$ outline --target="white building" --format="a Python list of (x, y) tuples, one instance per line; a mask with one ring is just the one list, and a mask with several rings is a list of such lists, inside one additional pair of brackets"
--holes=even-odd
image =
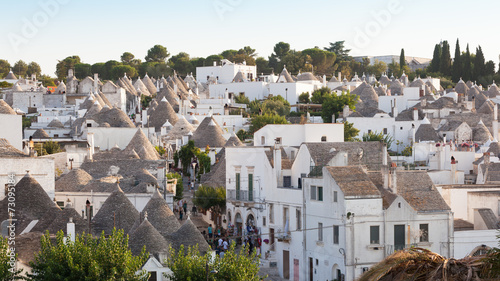
[(196, 80), (202, 83), (206, 83), (213, 78), (217, 83), (221, 83), (223, 84), (232, 82), (238, 72), (242, 73), (246, 80), (251, 81), (257, 78), (256, 70), (256, 66), (246, 65), (246, 63), (240, 64), (233, 63), (226, 59), (221, 60), (221, 65), (217, 65), (215, 61), (213, 66), (205, 66), (196, 68)]

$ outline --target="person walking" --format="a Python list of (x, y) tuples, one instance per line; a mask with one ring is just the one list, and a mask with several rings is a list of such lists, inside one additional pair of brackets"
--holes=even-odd
[(187, 202), (185, 199), (182, 206), (184, 210), (184, 214), (185, 212), (187, 215)]
[(182, 222), (183, 216), (183, 210), (181, 207), (179, 210), (179, 217)]
[(213, 237), (213, 231), (211, 223), (208, 228), (208, 235), (210, 239)]

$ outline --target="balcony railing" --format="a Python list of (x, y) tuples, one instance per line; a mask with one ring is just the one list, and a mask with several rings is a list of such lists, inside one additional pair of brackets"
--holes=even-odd
[(309, 177), (323, 177), (322, 170), (324, 166), (320, 165), (322, 166), (310, 166), (310, 170)]
[(254, 199), (252, 195), (251, 197), (253, 198), (249, 198), (249, 194), (247, 190), (239, 190), (239, 192), (236, 191), (238, 190), (227, 190), (227, 195), (226, 193), (227, 199), (227, 200), (234, 201), (253, 201)]

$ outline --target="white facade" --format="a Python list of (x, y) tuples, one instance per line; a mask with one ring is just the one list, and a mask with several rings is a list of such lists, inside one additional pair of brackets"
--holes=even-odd
[(6, 139), (13, 146), (17, 149), (23, 151), (22, 138), (22, 115), (0, 114), (0, 138)]
[[(25, 176), (28, 170), (34, 179), (38, 182), (52, 200), (54, 198), (55, 186), (54, 182), (55, 176), (54, 159), (49, 158), (31, 157), (21, 157), (19, 158), (0, 158), (0, 186), (5, 187), (7, 184), (9, 179), (9, 175), (14, 174), (16, 184)], [(0, 201), (5, 197), (5, 192), (0, 192)]]
[(214, 62), (214, 66), (205, 66), (196, 68), (196, 81), (203, 83), (207, 83), (211, 77), (216, 78), (218, 83), (231, 83), (238, 72), (241, 71), (246, 79), (250, 81), (257, 78), (256, 71), (256, 66), (254, 66), (243, 64), (236, 64), (224, 59), (221, 62), (222, 65), (216, 65), (216, 62)]
[(412, 107), (416, 104), (420, 102), (419, 98), (420, 96), (420, 88), (416, 87), (407, 87), (403, 89), (403, 95), (379, 96), (379, 109), (388, 113), (391, 113), (395, 103), (399, 113), (400, 112), (407, 109)]
[(326, 123), (322, 124), (284, 124), (280, 125), (276, 124), (268, 124), (254, 133), (254, 146), (274, 146), (278, 137), (281, 141), (280, 144), (285, 147), (290, 146), (298, 146), (304, 142), (343, 142), (344, 138), (344, 125), (341, 123), (335, 123), (331, 124)]
[[(89, 127), (85, 129), (90, 133), (94, 133), (94, 146), (100, 148), (100, 150), (108, 150), (116, 146), (117, 146), (122, 150), (127, 146), (137, 131), (137, 128), (129, 128), (107, 127)], [(144, 134), (147, 136), (147, 129), (143, 129)]]

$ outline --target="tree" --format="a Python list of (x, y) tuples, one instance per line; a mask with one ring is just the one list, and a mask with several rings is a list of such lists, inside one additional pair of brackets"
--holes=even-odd
[(193, 140), (190, 140), (186, 145), (182, 146), (178, 153), (179, 154), (179, 158), (181, 162), (182, 172), (186, 175), (193, 159), (194, 159), (195, 153), (196, 148)]
[(27, 67), (27, 71), (26, 74), (30, 77), (33, 75), (31, 74), (35, 74), (37, 77), (41, 75), (41, 68), (39, 64), (35, 62), (30, 62)]
[(56, 74), (58, 79), (61, 81), (65, 80), (66, 77), (69, 69), (74, 69), (75, 64), (80, 63), (81, 63), (80, 57), (75, 55), (67, 57), (61, 61), (58, 61), (57, 65), (56, 66), (56, 70), (55, 74)]
[(433, 57), (429, 66), (429, 70), (432, 72), (439, 72), (441, 63), (441, 46), (440, 44), (436, 44), (434, 50)]
[(489, 60), (485, 65), (485, 71), (484, 75), (487, 76), (491, 76), (495, 74), (495, 63), (491, 60)]
[(269, 62), (269, 61), (262, 57), (259, 57), (255, 60), (257, 68), (257, 73), (264, 73), (269, 74), (274, 70), (270, 67)]
[(167, 173), (166, 177), (168, 178), (166, 179), (177, 179), (176, 188), (176, 193), (174, 199), (177, 200), (177, 201), (182, 199), (183, 197), (183, 190), (184, 190), (183, 186), (183, 182), (182, 177), (180, 174), (176, 173)]
[(195, 69), (192, 64), (190, 58), (189, 54), (188, 54), (184, 52), (180, 52), (180, 53), (176, 55), (171, 57), (169, 61), (169, 66), (173, 69), (182, 74), (188, 74), (191, 72), (195, 71)]
[(274, 96), (267, 99), (262, 103), (261, 107), (264, 114), (267, 114), (284, 116), (288, 115), (290, 112), (290, 103), (281, 96), (277, 95), (279, 96)]
[(327, 87), (323, 87), (321, 88), (316, 90), (312, 92), (311, 102), (314, 104), (323, 104), (327, 96), (331, 95), (331, 89)]
[(439, 71), (445, 76), (450, 76), (451, 74), (451, 60), (450, 47), (447, 41), (446, 40), (442, 42), (442, 48), (440, 62), (440, 66)]
[(375, 132), (371, 131), (368, 133), (364, 133), (362, 137), (363, 142), (374, 141), (381, 141), (387, 144), (387, 147), (390, 148), (394, 140), (392, 136), (388, 135), (384, 135), (383, 132), (377, 133), (379, 132)]
[(244, 95), (244, 94), (240, 93), (239, 95), (235, 95), (235, 102), (239, 104), (248, 104), (246, 105), (250, 104), (249, 98)]
[(310, 94), (308, 92), (304, 92), (300, 94), (298, 98), (299, 99), (299, 103), (304, 104), (306, 104), (310, 102)]
[[(200, 185), (194, 194), (193, 200), (193, 204), (194, 204), (203, 210), (207, 211), (211, 211), (214, 215), (215, 218), (219, 218), (222, 213), (226, 208), (226, 189), (223, 187), (215, 187)], [(221, 220), (213, 219), (217, 222)], [(216, 228), (220, 227), (217, 223)]]
[(204, 66), (212, 66), (214, 62), (218, 62), (225, 58), (221, 55), (211, 55), (206, 58), (205, 58), (204, 62)]
[(120, 77), (122, 77), (126, 74), (128, 77), (132, 77), (133, 78), (137, 77), (137, 70), (133, 67), (129, 65), (115, 65), (117, 66), (113, 66), (111, 70), (111, 74), (108, 79), (116, 80), (117, 79)]
[(355, 124), (347, 122), (344, 122), (344, 141), (347, 142), (351, 142), (356, 140), (356, 138), (355, 138), (358, 134), (359, 132), (360, 131), (352, 126)]
[[(212, 281), (219, 280), (246, 281), (259, 281), (267, 277), (262, 277), (258, 275), (259, 269), (259, 258), (256, 251), (246, 255), (249, 250), (245, 245), (241, 250), (236, 250), (235, 243), (231, 243), (229, 250), (225, 252), (223, 258), (218, 257), (212, 258), (212, 254), (208, 252), (204, 255), (200, 254), (197, 247), (190, 247), (186, 250), (182, 244), (178, 252), (170, 248), (169, 257), (167, 261), (167, 267), (173, 271), (168, 277), (170, 281), (182, 281), (186, 280), (199, 281), (208, 280)], [(212, 271), (217, 272), (216, 274), (209, 273)]]
[(387, 65), (385, 62), (377, 60), (375, 60), (373, 64), (366, 67), (366, 72), (374, 75), (378, 77), (380, 77), (387, 69)]
[(462, 77), (463, 69), (462, 55), (460, 49), (459, 40), (457, 37), (455, 52), (454, 60), (452, 68), (452, 81), (457, 82), (458, 82), (461, 77)]
[(152, 47), (152, 48), (148, 50), (147, 55), (145, 58), (146, 62), (163, 62), (163, 64), (170, 55), (167, 50), (167, 48), (161, 45), (156, 45)]
[(88, 76), (92, 76), (92, 72), (91, 70), (92, 66), (89, 64), (82, 63), (78, 63), (74, 65), (74, 73), (75, 77), (79, 79), (83, 79), (87, 77)]
[(286, 66), (288, 72), (293, 73), (297, 73), (302, 70), (304, 70), (304, 68), (308, 58), (299, 51), (293, 50), (291, 50), (282, 58), (280, 62), (278, 67), (280, 72), (286, 64)]
[(250, 130), (251, 134), (255, 133), (258, 130), (268, 124), (288, 124), (288, 122), (284, 116), (275, 115), (267, 114), (263, 114), (265, 115), (256, 116), (252, 117), (251, 120)]
[(400, 70), (402, 73), (404, 66), (408, 65), (406, 63), (406, 61), (404, 49), (403, 47), (401, 50), (400, 59), (400, 63), (399, 61), (400, 66)]
[(483, 76), (485, 73), (485, 59), (481, 46), (477, 46), (479, 47), (476, 50), (476, 54), (474, 62), (473, 75), (473, 79), (476, 80)]
[(472, 63), (471, 56), (469, 48), (469, 44), (467, 44), (466, 52), (464, 56), (463, 63), (464, 63), (463, 70), (463, 80), (466, 81), (470, 81), (472, 78)]
[(41, 250), (35, 257), (34, 261), (30, 262), (32, 269), (32, 273), (28, 274), (28, 280), (35, 281), (82, 280), (148, 280), (149, 274), (143, 271), (139, 275), (137, 272), (148, 258), (145, 247), (139, 256), (134, 257), (128, 247), (128, 236), (124, 235), (123, 230), (114, 230), (111, 236), (105, 238), (104, 231), (98, 239), (89, 234), (76, 235), (75, 242), (65, 241), (64, 233), (60, 230), (56, 236), (56, 241), (53, 245), (48, 231), (41, 239)]
[(38, 75), (38, 80), (42, 82), (42, 83), (45, 87), (50, 86), (56, 86), (55, 82), (56, 78), (53, 78), (47, 75), (40, 75), (39, 77)]
[(124, 52), (120, 58), (122, 63), (127, 64), (129, 64), (133, 61), (135, 57), (132, 53), (128, 52)]
[(10, 71), (11, 67), (10, 63), (6, 60), (2, 59), (0, 59), (0, 79), (3, 79)]
[(0, 280), (10, 281), (13, 280), (19, 280), (23, 279), (19, 275), (23, 270), (17, 270), (11, 265), (15, 265), (15, 261), (17, 256), (14, 251), (11, 251), (12, 247), (9, 247), (9, 243), (7, 238), (0, 237)]
[(325, 47), (324, 49), (331, 52), (335, 53), (337, 57), (337, 61), (349, 60), (350, 59), (349, 55), (350, 49), (345, 49), (344, 43), (346, 42), (344, 41), (337, 41), (333, 43), (332, 42), (328, 43), (331, 45), (329, 47)]
[(103, 76), (103, 75), (105, 71), (105, 63), (99, 62), (101, 63), (96, 63), (91, 66), (91, 73), (98, 73), (102, 79), (106, 79)]
[(338, 95), (331, 94), (326, 97), (322, 105), (322, 111), (321, 116), (324, 123), (330, 123), (335, 122), (336, 119), (343, 110), (344, 106), (347, 105), (353, 111), (358, 100), (358, 96), (349, 92), (345, 93), (343, 92), (342, 94)]
[(280, 63), (284, 56), (288, 54), (290, 50), (290, 44), (283, 42), (278, 42), (274, 47), (274, 51), (269, 58), (269, 66), (271, 67), (277, 72), (281, 71), (280, 67)]
[(54, 154), (62, 151), (62, 150), (58, 142), (54, 141), (51, 139), (43, 144), (43, 147), (47, 155), (48, 154)]
[(13, 72), (19, 77), (17, 78), (24, 77), (25, 77), (28, 70), (28, 65), (22, 60), (20, 60), (16, 62), (13, 67)]
[(335, 53), (317, 48), (313, 48), (309, 49), (305, 49), (301, 53), (311, 59), (305, 63), (311, 64), (314, 68), (314, 72), (320, 74), (330, 74), (333, 70), (333, 66), (336, 60), (336, 56)]

